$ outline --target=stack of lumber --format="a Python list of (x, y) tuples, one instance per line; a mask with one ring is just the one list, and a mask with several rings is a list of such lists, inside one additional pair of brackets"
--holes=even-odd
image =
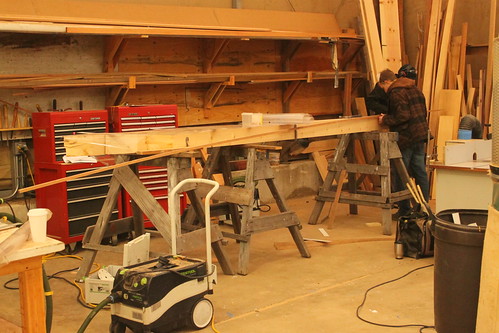
[[(462, 23), (460, 35), (452, 36), (452, 30), (456, 0), (448, 0), (445, 8), (443, 0), (433, 0), (429, 2), (425, 27), (425, 33), (424, 40), (419, 49), (417, 69), (420, 74), (418, 84), (422, 89), (427, 101), (430, 129), (436, 140), (429, 146), (429, 151), (437, 160), (444, 161), (444, 147), (447, 140), (457, 139), (459, 123), (462, 116), (469, 114), (476, 116), (483, 124), (488, 124), (490, 120), (490, 97), (492, 73), (492, 65), (478, 70), (479, 74), (478, 80), (473, 78), (471, 65), (466, 61), (466, 51), (468, 43), (468, 22)], [(495, 29), (496, 7), (497, 0), (491, 0), (491, 9), (489, 38), (493, 39)], [(489, 61), (493, 57), (489, 51)], [(434, 146), (437, 147), (435, 156)]]
[(369, 78), (372, 88), (376, 84), (380, 72), (388, 68), (396, 73), (402, 64), (402, 60), (406, 59), (402, 34), (402, 25), (400, 12), (403, 7), (403, 0), (380, 1), (379, 6), (380, 26), (378, 27), (376, 16), (377, 11), (372, 0), (359, 0), (364, 32), (366, 43), (369, 72)]
[[(464, 21), (459, 35), (452, 35), (456, 0), (428, 0), (425, 15), (419, 17), (419, 44), (417, 59), (414, 65), (417, 69), (418, 75), (417, 83), (425, 95), (429, 114), (430, 131), (435, 138), (428, 147), (428, 151), (434, 157), (442, 161), (445, 141), (457, 138), (460, 118), (468, 114), (474, 115), (484, 124), (490, 124), (490, 115), (492, 80), (492, 45), (494, 37), (497, 6), (497, 0), (490, 0), (491, 6), (490, 11), (488, 63), (486, 67), (477, 70), (479, 77), (472, 78), (472, 69), (466, 58), (468, 23)], [(403, 5), (400, 0), (378, 2), (380, 7), (376, 9), (372, 0), (360, 0), (367, 49), (371, 83), (375, 85), (377, 74), (387, 67), (396, 73), (401, 63), (400, 59), (405, 59), (403, 37), (400, 23), (399, 8)], [(380, 26), (376, 21), (376, 14), (379, 10)], [(435, 155), (435, 146), (439, 147)]]
[(11, 89), (50, 89), (80, 87), (127, 87), (132, 89), (139, 85), (181, 84), (230, 82), (231, 84), (240, 83), (247, 83), (251, 84), (266, 83), (282, 81), (303, 81), (310, 82), (314, 80), (319, 80), (332, 79), (338, 77), (345, 77), (347, 74), (357, 78), (363, 77), (362, 73), (353, 71), (347, 72), (321, 71), (311, 71), (307, 72), (288, 72), (232, 73), (179, 74), (177, 73), (123, 73), (119, 72), (88, 74), (43, 74), (21, 75), (0, 75), (0, 88)]

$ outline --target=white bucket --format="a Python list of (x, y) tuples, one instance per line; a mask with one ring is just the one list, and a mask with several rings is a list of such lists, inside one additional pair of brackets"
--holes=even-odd
[(31, 239), (35, 242), (45, 242), (47, 233), (47, 221), (52, 217), (52, 213), (49, 209), (45, 208), (35, 208), (37, 209), (32, 209), (28, 211), (27, 215), (29, 220), (31, 232)]

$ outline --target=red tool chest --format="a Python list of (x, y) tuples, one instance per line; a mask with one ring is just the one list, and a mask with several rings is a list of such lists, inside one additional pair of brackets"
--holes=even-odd
[(63, 136), (73, 135), (81, 133), (101, 133), (108, 132), (109, 128), (108, 123), (108, 114), (107, 110), (82, 110), (78, 111), (50, 112), (36, 112), (32, 114), (34, 157), (35, 163), (53, 163), (62, 162), (65, 152)]
[[(37, 207), (49, 208), (53, 213), (52, 218), (48, 221), (47, 230), (48, 235), (67, 244), (81, 241), (87, 227), (95, 224), (107, 195), (109, 182), (112, 175), (112, 170), (107, 171), (46, 187), (36, 190), (36, 197)], [(81, 173), (101, 167), (106, 165), (100, 162), (96, 163), (75, 163), (71, 164), (59, 163), (35, 163), (35, 178), (38, 183), (46, 182)], [(113, 212), (111, 220), (118, 219), (120, 215), (121, 198), (118, 198), (118, 203)]]
[[(112, 131), (120, 132), (148, 130), (172, 128), (178, 127), (178, 113), (176, 105), (148, 105), (144, 106), (114, 106), (108, 108)], [(164, 209), (168, 212), (168, 178), (167, 167), (138, 166), (138, 174), (139, 178), (146, 187)], [(123, 190), (123, 211), (124, 217), (132, 216), (131, 198), (127, 192)], [(181, 212), (186, 208), (186, 199), (185, 194), (181, 194), (180, 198), (181, 206)], [(144, 215), (145, 227), (153, 227), (152, 223)]]
[(110, 115), (110, 121), (112, 129), (112, 132), (123, 132), (143, 130), (173, 128), (178, 127), (178, 113), (176, 105), (148, 105), (146, 106), (114, 106), (108, 108)]

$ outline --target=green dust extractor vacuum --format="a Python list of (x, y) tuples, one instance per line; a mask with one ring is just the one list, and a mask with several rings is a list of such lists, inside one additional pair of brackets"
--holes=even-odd
[(188, 325), (200, 329), (209, 325), (213, 317), (213, 304), (203, 296), (213, 293), (213, 286), (216, 282), (217, 275), (216, 266), (212, 264), (211, 255), (211, 239), (210, 228), (206, 228), (206, 261), (177, 255), (176, 250), (176, 225), (180, 218), (178, 210), (177, 193), (182, 186), (187, 183), (206, 183), (214, 186), (206, 196), (205, 205), (205, 216), (206, 226), (210, 226), (210, 209), (209, 205), (211, 196), (217, 191), (219, 184), (213, 181), (204, 179), (186, 179), (178, 184), (169, 195), (169, 205), (171, 221), (172, 249), (172, 254), (150, 261), (127, 267), (119, 270), (115, 277), (113, 292), (120, 295), (119, 300), (111, 305), (112, 322), (109, 331), (113, 333), (124, 332), (128, 328), (135, 332), (167, 332)]

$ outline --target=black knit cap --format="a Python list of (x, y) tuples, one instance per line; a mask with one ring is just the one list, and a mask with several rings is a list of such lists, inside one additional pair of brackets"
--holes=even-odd
[(402, 77), (406, 77), (410, 79), (416, 80), (417, 78), (417, 71), (413, 66), (409, 64), (404, 64), (399, 70), (396, 76), (399, 78)]

